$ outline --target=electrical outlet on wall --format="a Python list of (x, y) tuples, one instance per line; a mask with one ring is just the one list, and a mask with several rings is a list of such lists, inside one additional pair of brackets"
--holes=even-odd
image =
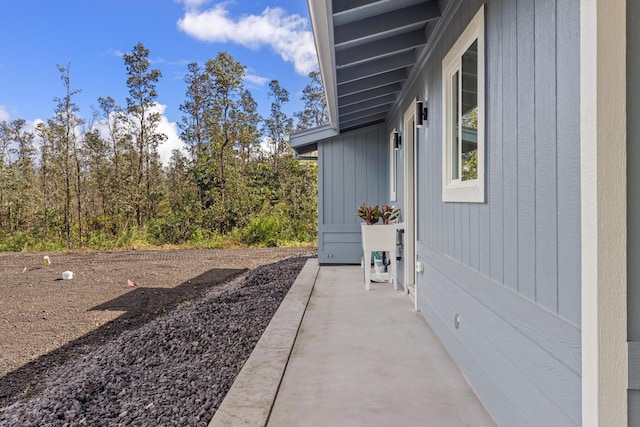
[(421, 261), (417, 261), (416, 264), (416, 272), (423, 272), (424, 270), (424, 263)]

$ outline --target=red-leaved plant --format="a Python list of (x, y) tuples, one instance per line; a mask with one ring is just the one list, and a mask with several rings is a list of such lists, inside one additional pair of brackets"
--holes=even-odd
[(378, 205), (368, 207), (364, 202), (357, 210), (356, 215), (364, 220), (366, 224), (371, 225), (377, 223), (381, 217), (381, 213)]
[(390, 206), (385, 204), (382, 207), (380, 211), (380, 216), (382, 219), (383, 224), (388, 224), (392, 221), (396, 221), (399, 217), (400, 209), (394, 206)]
[(383, 224), (387, 224), (398, 219), (400, 210), (394, 206), (384, 205), (380, 209), (378, 205), (372, 206), (367, 206), (364, 202), (358, 209), (355, 215), (361, 218), (369, 225), (375, 224), (379, 222), (381, 217)]

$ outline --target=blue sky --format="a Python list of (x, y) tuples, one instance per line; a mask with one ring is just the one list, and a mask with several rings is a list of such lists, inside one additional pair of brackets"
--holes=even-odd
[[(183, 102), (186, 88), (183, 78), (189, 62), (203, 63), (215, 57), (219, 51), (228, 51), (247, 68), (246, 86), (257, 100), (261, 114), (268, 115), (270, 103), (267, 97), (269, 80), (276, 79), (290, 92), (291, 101), (286, 108), (288, 115), (302, 108), (298, 97), (308, 80), (307, 73), (317, 67), (306, 0), (234, 0), (228, 1), (200, 0), (0, 0), (0, 120), (25, 119), (30, 122), (51, 117), (55, 108), (54, 97), (65, 95), (56, 64), (64, 66), (70, 63), (72, 88), (82, 91), (75, 98), (82, 117), (89, 119), (99, 97), (112, 96), (119, 105), (124, 105), (127, 94), (126, 77), (122, 54), (130, 52), (136, 43), (141, 42), (149, 49), (152, 66), (161, 70), (163, 76), (157, 86), (160, 108), (166, 118), (163, 129), (176, 132), (174, 123), (180, 121), (179, 105)], [(176, 136), (170, 136), (170, 147), (179, 146)]]

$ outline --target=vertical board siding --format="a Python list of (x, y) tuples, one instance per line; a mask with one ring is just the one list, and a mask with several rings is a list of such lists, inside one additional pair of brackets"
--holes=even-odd
[[(429, 184), (428, 171), (419, 169), (417, 171), (416, 187), (417, 201), (417, 212), (423, 212), (423, 215), (430, 217), (430, 210), (432, 205), (431, 200), (427, 197), (428, 193), (425, 187)], [(428, 147), (425, 143), (425, 134), (423, 128), (419, 129), (416, 129), (416, 144), (417, 164), (424, 164), (423, 162), (427, 161), (427, 153)], [(419, 222), (416, 224), (417, 240), (420, 242), (427, 243), (427, 235), (431, 232), (432, 224), (427, 222)]]
[[(418, 169), (417, 172), (417, 177), (415, 186), (416, 196), (416, 211), (427, 213), (427, 199), (424, 184), (427, 182), (426, 177), (426, 171)], [(417, 128), (415, 137), (416, 141), (415, 147), (416, 153), (416, 162), (419, 164), (427, 160), (424, 154), (423, 134), (420, 129)], [(420, 242), (425, 242), (427, 224), (423, 222), (416, 222), (416, 239)]]
[(469, 265), (474, 269), (479, 270), (480, 238), (479, 213), (479, 205), (471, 205), (470, 208), (470, 244), (469, 248), (470, 252), (470, 261)]
[(535, 257), (536, 301), (553, 312), (557, 312), (558, 301), (557, 272), (557, 220), (556, 131), (557, 127), (556, 118), (556, 7), (555, 0), (540, 0), (535, 2), (535, 75), (536, 79), (535, 92), (535, 228), (536, 253)]
[(487, 193), (490, 211), (490, 244), (491, 252), (490, 277), (497, 281), (502, 283), (504, 278), (503, 261), (503, 245), (504, 241), (503, 234), (504, 221), (503, 216), (503, 172), (502, 168), (503, 160), (502, 104), (503, 100), (502, 82), (503, 78), (502, 59), (502, 4), (502, 0), (492, 1), (490, 6), (491, 12), (487, 19), (488, 32), (486, 56), (488, 57), (487, 78), (486, 97), (487, 115), (486, 113), (487, 131), (486, 138), (488, 171), (487, 176)]
[(462, 204), (457, 203), (453, 205), (454, 211), (453, 218), (454, 216), (454, 223), (452, 229), (453, 234), (455, 239), (454, 248), (455, 246), (455, 259), (462, 260), (463, 235), (462, 224)]
[[(433, 85), (428, 90), (429, 96), (430, 114), (434, 120), (429, 120), (427, 131), (429, 144), (432, 148), (433, 153), (428, 164), (434, 171), (433, 175), (434, 183), (430, 196), (433, 200), (435, 213), (434, 218), (437, 235), (436, 248), (445, 253), (445, 244), (447, 236), (445, 226), (444, 204), (441, 202), (442, 168), (442, 154), (441, 149), (442, 129), (440, 125), (442, 122), (442, 90), (440, 85)], [(442, 78), (441, 69), (438, 64), (431, 60), (431, 69), (433, 78), (436, 82), (440, 82)], [(438, 57), (441, 50), (436, 46), (436, 55)]]
[(356, 173), (354, 177), (356, 183), (355, 196), (356, 205), (359, 206), (367, 200), (362, 196), (367, 194), (367, 188), (369, 184), (368, 180), (366, 179), (367, 175), (367, 163), (360, 159), (366, 159), (367, 145), (365, 140), (354, 140), (351, 145), (355, 146), (355, 169)]
[[(356, 183), (354, 186), (354, 194), (358, 194), (357, 184), (356, 167), (357, 160), (356, 155), (356, 144), (343, 144), (343, 151), (345, 168), (343, 172), (345, 182), (352, 182)], [(350, 195), (345, 193), (344, 195), (345, 213), (344, 223), (351, 223), (358, 217), (348, 218), (348, 212), (352, 212), (355, 213), (357, 208), (357, 201), (354, 197), (350, 197)]]
[(580, 205), (580, 166), (580, 118), (576, 110), (579, 106), (580, 82), (579, 53), (580, 21), (578, 8), (573, 0), (557, 0), (557, 49), (556, 53), (557, 63), (557, 161), (558, 167), (557, 172), (558, 258), (557, 262), (558, 274), (558, 315), (576, 324), (580, 324), (581, 314), (581, 241), (574, 236), (581, 236)]
[[(491, 212), (489, 204), (486, 203), (478, 205), (479, 225), (479, 271), (486, 276), (491, 276), (491, 261), (494, 254), (491, 245), (491, 228), (492, 224), (491, 217)], [(485, 86), (485, 124), (485, 175), (486, 183), (488, 183), (493, 165), (489, 161), (489, 155), (491, 151), (489, 144), (489, 139), (491, 131), (488, 119), (489, 113), (488, 109), (491, 98), (487, 91), (490, 90), (491, 82), (488, 78), (490, 74), (487, 60), (491, 58), (489, 43), (492, 36), (489, 25), (492, 20), (489, 13), (494, 6), (488, 4), (485, 11)], [(458, 19), (460, 22), (459, 31), (453, 35), (453, 41), (456, 41), (460, 33), (464, 30), (479, 8), (479, 4), (475, 1), (463, 1), (463, 6), (466, 4), (468, 8), (468, 12), (461, 15)], [(492, 190), (488, 185), (485, 185), (485, 198), (489, 197)], [(446, 45), (443, 53), (446, 55), (451, 45)]]
[[(580, 391), (580, 304), (581, 268), (579, 116), (579, 0), (551, 0), (529, 1), (491, 0), (485, 2), (486, 68), (485, 203), (442, 203), (442, 60), (483, 2), (479, 0), (452, 0), (455, 5), (449, 26), (431, 37), (437, 40), (418, 79), (399, 103), (400, 107), (388, 121), (388, 130), (402, 127), (402, 114), (411, 98), (428, 96), (429, 121), (418, 133), (417, 147), (418, 241), (415, 254), (425, 263), (425, 272), (418, 275), (418, 304), (500, 425), (577, 425), (581, 424)], [(465, 332), (452, 328), (452, 317), (456, 312), (474, 326)], [(638, 205), (634, 215), (640, 215), (640, 189), (638, 185)], [(398, 203), (404, 197), (398, 185)], [(402, 163), (397, 172), (402, 176)]]
[[(469, 263), (469, 245), (470, 241), (469, 210), (469, 204), (465, 203), (456, 205), (456, 210), (460, 218), (455, 230), (457, 236), (458, 251), (460, 252), (460, 256), (455, 257), (467, 266)], [(471, 20), (477, 9), (471, 0), (461, 6), (460, 27), (462, 31), (466, 25), (465, 23)]]
[(534, 61), (535, 55), (534, 2), (530, 1), (517, 2), (517, 58), (518, 128), (517, 132), (518, 144), (518, 240), (519, 244), (518, 257), (518, 293), (530, 299), (535, 300), (536, 293), (535, 284), (536, 241), (535, 224), (535, 141), (535, 86), (536, 86)]
[(503, 45), (502, 70), (503, 95), (502, 100), (502, 115), (503, 155), (508, 161), (502, 162), (503, 174), (503, 237), (504, 262), (503, 283), (513, 291), (517, 291), (519, 274), (518, 269), (518, 184), (519, 180), (518, 171), (518, 112), (517, 53), (517, 13), (516, 3), (512, 1), (503, 1), (502, 8), (502, 41)]
[(345, 182), (345, 172), (346, 168), (352, 166), (345, 164), (344, 153), (344, 144), (333, 144), (332, 154), (332, 158), (331, 162), (333, 167), (333, 183), (332, 192), (333, 206), (331, 206), (332, 218), (332, 224), (345, 224), (345, 215), (344, 194), (346, 190), (345, 187), (352, 183)]
[(319, 170), (321, 175), (320, 179), (323, 183), (323, 189), (327, 189), (323, 193), (321, 198), (319, 198), (319, 203), (321, 204), (320, 209), (323, 213), (323, 222), (328, 223), (333, 223), (333, 214), (332, 207), (334, 206), (333, 193), (331, 190), (333, 187), (334, 167), (332, 160), (332, 153), (334, 149), (334, 144), (323, 144), (319, 148), (320, 152), (319, 153), (324, 161), (322, 164), (324, 168)]
[(346, 263), (359, 263), (362, 256), (360, 233), (360, 219), (355, 216), (356, 209), (361, 203), (374, 204), (383, 204), (389, 202), (389, 190), (388, 137), (383, 126), (376, 126), (323, 141), (319, 146), (319, 211), (318, 238), (319, 262), (323, 264)]
[[(493, 0), (486, 3), (486, 193), (486, 203), (442, 203), (442, 105), (441, 60), (475, 14), (480, 1), (462, 1), (424, 68), (424, 81), (418, 81), (399, 104), (405, 107), (412, 97), (428, 96), (429, 116), (428, 125), (417, 132), (418, 198), (420, 241), (491, 278), (575, 324), (579, 324), (580, 300), (580, 224), (579, 99), (576, 95), (579, 83), (579, 0), (542, 0), (538, 2)], [(388, 130), (402, 127), (401, 112), (397, 112), (387, 123)], [(403, 199), (401, 179), (398, 179), (398, 203)], [(398, 176), (402, 177), (402, 164), (398, 164)]]

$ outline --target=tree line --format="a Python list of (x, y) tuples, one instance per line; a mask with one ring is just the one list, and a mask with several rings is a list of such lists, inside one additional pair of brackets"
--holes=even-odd
[(290, 94), (276, 79), (269, 83), (270, 116), (263, 118), (251, 93), (243, 84), (246, 68), (225, 51), (203, 63), (190, 63), (184, 79), (186, 86), (184, 102), (180, 105), (181, 119), (178, 126), (187, 150), (174, 150), (167, 166), (161, 164), (158, 148), (168, 138), (159, 129), (161, 115), (156, 106), (158, 96), (156, 85), (162, 76), (161, 70), (151, 68), (148, 49), (140, 42), (130, 52), (123, 55), (128, 93), (125, 105), (119, 105), (110, 96), (100, 97), (90, 119), (82, 118), (74, 97), (80, 92), (72, 86), (70, 66), (58, 66), (63, 89), (59, 97), (54, 98), (55, 108), (52, 117), (31, 129), (25, 119), (0, 122), (0, 250), (48, 250), (86, 247), (100, 249), (141, 245), (186, 244), (205, 247), (220, 247), (226, 244), (274, 245), (314, 241), (317, 230), (317, 165), (313, 162), (296, 160), (286, 141), (288, 133), (326, 123), (327, 115), (319, 72), (309, 73), (310, 81), (302, 93), (303, 109), (290, 117), (282, 111)]

